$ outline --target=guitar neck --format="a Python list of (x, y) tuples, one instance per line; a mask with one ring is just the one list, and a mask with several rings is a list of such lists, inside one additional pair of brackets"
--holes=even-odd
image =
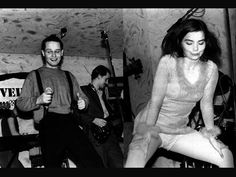
[(114, 67), (111, 60), (112, 60), (111, 55), (108, 59), (109, 69), (110, 67), (111, 73), (111, 77), (115, 77), (115, 74)]

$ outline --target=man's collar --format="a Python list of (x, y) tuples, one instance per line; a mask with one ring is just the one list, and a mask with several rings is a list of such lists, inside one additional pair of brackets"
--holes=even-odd
[(92, 89), (96, 92), (96, 89), (92, 83), (89, 84)]

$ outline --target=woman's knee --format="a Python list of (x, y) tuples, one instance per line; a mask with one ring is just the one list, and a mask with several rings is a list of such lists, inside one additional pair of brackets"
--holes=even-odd
[(147, 137), (143, 135), (139, 135), (135, 134), (130, 144), (129, 145), (129, 151), (134, 150), (143, 150), (143, 148), (147, 145), (148, 141)]
[(145, 161), (153, 154), (160, 145), (161, 143), (161, 139), (155, 136), (154, 138), (149, 131), (144, 135), (135, 135), (131, 142), (129, 146), (129, 154), (136, 154), (136, 156), (141, 158), (145, 159)]
[(232, 168), (234, 168), (234, 160), (232, 152), (227, 148), (223, 148), (225, 149), (222, 149), (223, 157), (219, 164), (219, 167)]
[(127, 159), (125, 165), (126, 168), (133, 167), (144, 167), (146, 163), (147, 159), (148, 150), (148, 146), (150, 142), (148, 138), (144, 136), (139, 135), (135, 135), (130, 144), (129, 145), (129, 149)]
[(143, 135), (143, 136), (147, 135), (145, 136), (150, 135), (156, 137), (158, 136), (160, 132), (160, 128), (157, 126), (153, 125), (149, 125), (144, 122), (139, 122), (135, 127), (134, 133), (138, 135)]
[(155, 144), (158, 142), (161, 142), (161, 138), (160, 137), (157, 133), (155, 133), (151, 130), (149, 131), (147, 131), (143, 134), (135, 133), (133, 138), (129, 146), (131, 148), (143, 146), (148, 146), (151, 142)]

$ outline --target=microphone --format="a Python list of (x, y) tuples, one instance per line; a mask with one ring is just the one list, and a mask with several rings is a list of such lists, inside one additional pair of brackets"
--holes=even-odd
[(46, 87), (44, 92), (46, 93), (44, 94), (51, 95), (53, 94), (53, 91), (51, 87)]

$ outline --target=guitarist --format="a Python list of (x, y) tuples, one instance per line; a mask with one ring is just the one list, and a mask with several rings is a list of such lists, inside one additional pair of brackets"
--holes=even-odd
[(108, 80), (111, 74), (109, 69), (102, 65), (98, 65), (92, 72), (91, 77), (91, 83), (87, 85), (81, 86), (82, 90), (89, 99), (89, 104), (88, 108), (81, 113), (81, 122), (83, 129), (86, 133), (94, 147), (98, 153), (101, 157), (106, 168), (123, 168), (123, 155), (120, 147), (118, 141), (118, 137), (116, 137), (113, 126), (110, 120), (111, 120), (114, 113), (106, 100), (104, 91), (105, 87), (108, 83)]

